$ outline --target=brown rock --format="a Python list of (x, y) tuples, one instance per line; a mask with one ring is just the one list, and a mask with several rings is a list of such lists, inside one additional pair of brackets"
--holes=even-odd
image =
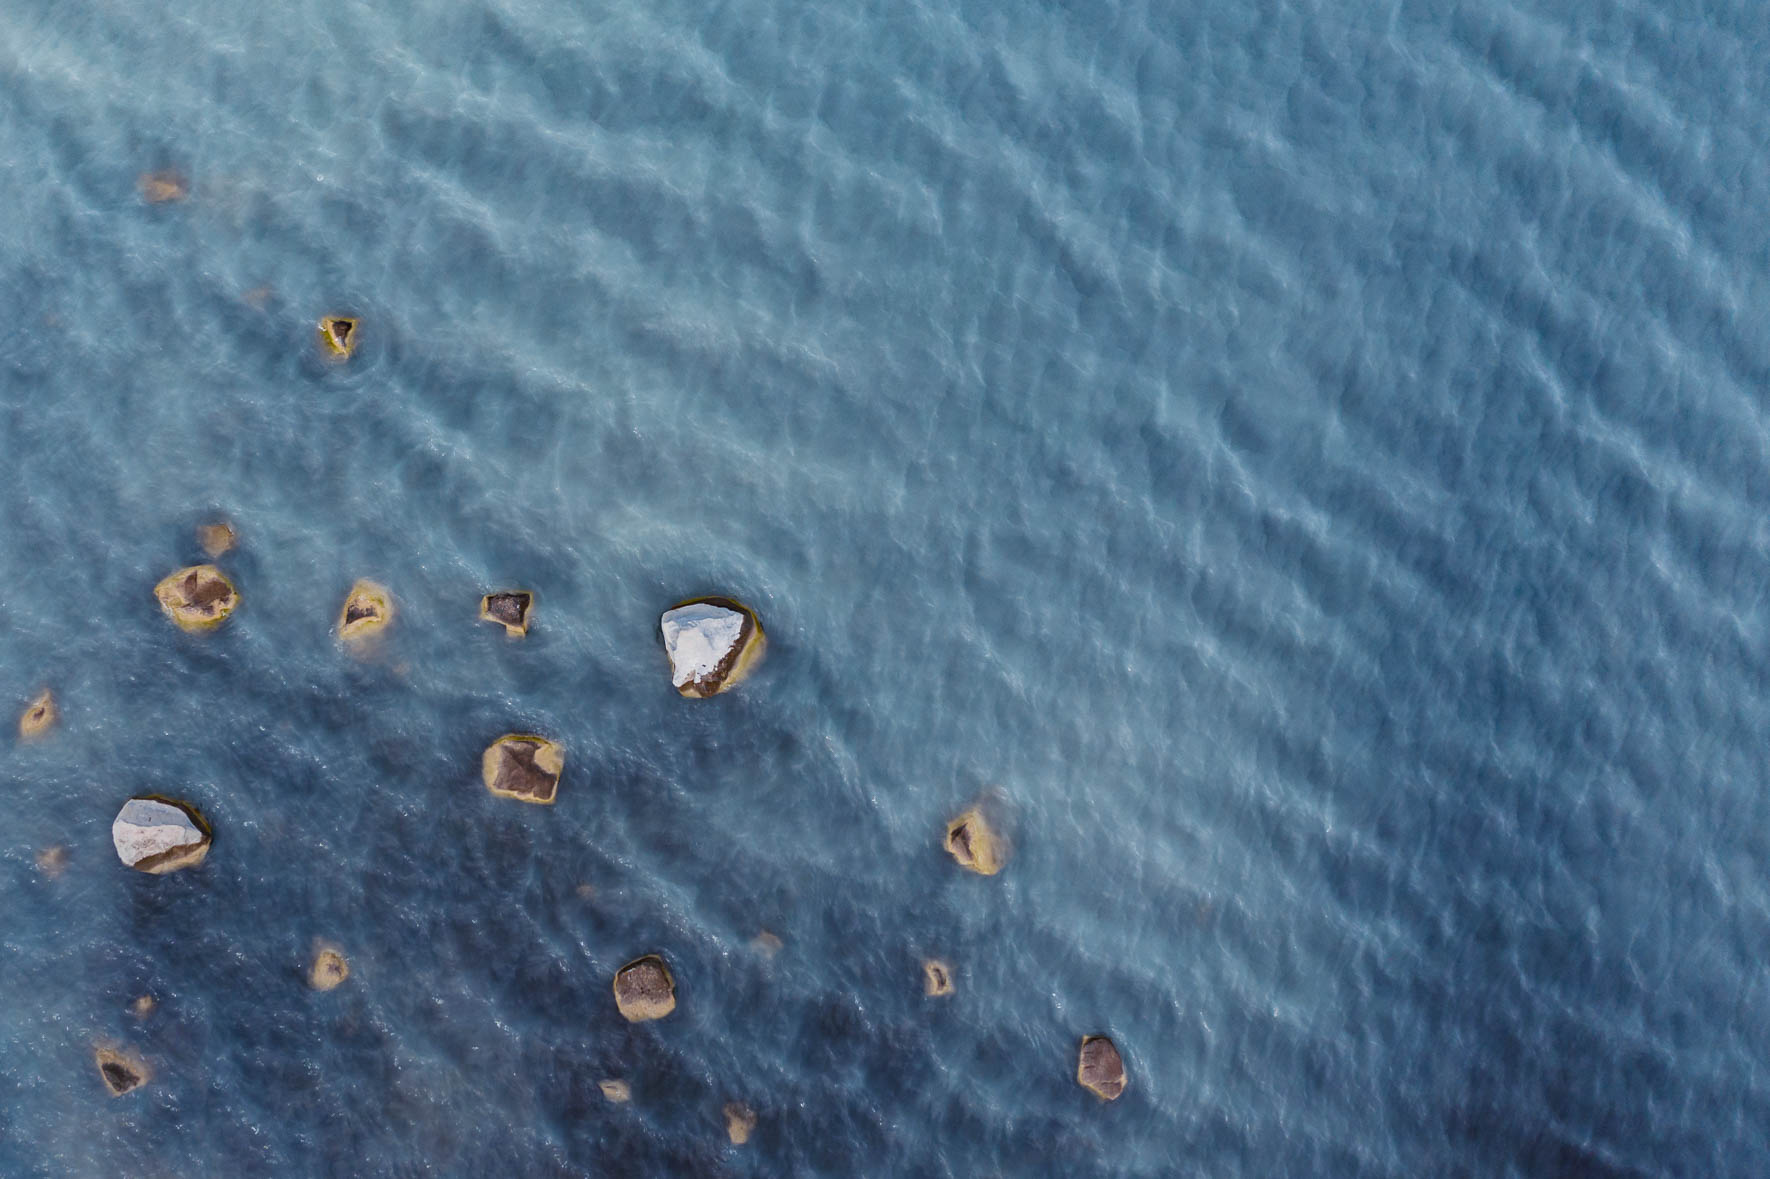
[(1083, 1036), (1080, 1049), (1077, 1076), (1078, 1083), (1104, 1100), (1115, 1100), (1125, 1089), (1127, 1080), (1122, 1058), (1112, 1041), (1105, 1036)]
[(151, 1072), (144, 1062), (134, 1056), (108, 1046), (98, 1046), (95, 1051), (95, 1060), (102, 1079), (111, 1096), (115, 1097), (123, 1095), (139, 1087), (151, 1078)]
[(311, 988), (320, 991), (331, 991), (348, 979), (350, 972), (348, 960), (339, 948), (320, 942), (306, 977)]
[(52, 880), (58, 878), (67, 868), (69, 857), (68, 849), (62, 845), (54, 845), (38, 851), (35, 857), (35, 863), (39, 871)]
[(18, 727), (20, 739), (28, 741), (43, 737), (55, 726), (59, 718), (59, 712), (52, 692), (46, 688), (31, 701), (20, 717)]
[(672, 673), (672, 682), (683, 697), (707, 698), (736, 686), (755, 668), (766, 648), (766, 638), (755, 612), (740, 602), (724, 597), (704, 597), (683, 601), (661, 615), (660, 627)]
[(393, 620), (395, 609), (390, 593), (385, 587), (371, 580), (361, 579), (353, 585), (339, 616), (337, 631), (339, 638), (350, 643), (359, 643), (382, 632)]
[(765, 957), (772, 959), (783, 947), (784, 943), (779, 936), (768, 930), (763, 930), (751, 941), (751, 946)]
[(631, 1090), (629, 1085), (625, 1080), (617, 1079), (606, 1079), (599, 1082), (599, 1087), (606, 1099), (613, 1103), (625, 1103), (631, 1099)]
[(139, 1019), (144, 1019), (156, 1009), (157, 1003), (150, 995), (142, 995), (135, 999), (129, 1006), (130, 1013)]
[(664, 961), (658, 955), (647, 955), (627, 964), (616, 973), (613, 986), (618, 1010), (630, 1023), (662, 1018), (672, 1012), (676, 1005), (673, 977)]
[(341, 316), (325, 316), (319, 321), (318, 332), (322, 346), (335, 358), (340, 360), (347, 359), (353, 354), (358, 341), (358, 322), (356, 318)]
[(1005, 846), (979, 808), (973, 807), (952, 820), (947, 827), (945, 846), (961, 866), (983, 875), (993, 875), (999, 872), (1005, 863)]
[(225, 521), (219, 521), (197, 526), (196, 533), (198, 542), (206, 554), (213, 559), (221, 556), (235, 547), (237, 536), (231, 525)]
[(563, 750), (556, 744), (542, 737), (530, 734), (508, 734), (497, 739), (482, 755), (482, 778), (488, 790), (499, 796), (537, 804), (552, 804), (555, 800), (564, 760)]
[(239, 604), (240, 597), (231, 581), (215, 566), (205, 564), (182, 569), (168, 576), (156, 585), (155, 594), (164, 612), (184, 630), (194, 632), (212, 629), (221, 625)]
[(744, 1145), (749, 1139), (757, 1124), (757, 1116), (751, 1108), (740, 1102), (733, 1102), (725, 1105), (723, 1112), (729, 1139), (733, 1145)]
[(929, 959), (924, 962), (925, 994), (931, 997), (942, 997), (950, 995), (954, 992), (951, 968), (947, 963), (938, 959)]
[(533, 602), (533, 594), (527, 591), (501, 591), (483, 596), (479, 618), (501, 624), (509, 637), (523, 637), (527, 633)]
[(142, 173), (138, 177), (138, 190), (146, 203), (164, 203), (184, 200), (188, 193), (188, 182), (184, 176), (175, 170), (162, 170)]

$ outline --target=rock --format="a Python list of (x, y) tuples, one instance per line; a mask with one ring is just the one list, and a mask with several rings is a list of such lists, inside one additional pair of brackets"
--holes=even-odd
[(537, 804), (551, 804), (555, 801), (558, 784), (563, 770), (564, 755), (560, 746), (542, 737), (530, 734), (508, 734), (497, 739), (482, 755), (482, 778), (489, 791), (499, 796)]
[(772, 932), (765, 929), (759, 932), (757, 936), (751, 941), (752, 948), (765, 957), (771, 959), (782, 949), (784, 944), (781, 938)]
[(733, 1145), (744, 1145), (749, 1139), (757, 1124), (757, 1115), (745, 1103), (733, 1102), (725, 1105), (724, 1114), (728, 1136)]
[(113, 844), (124, 865), (152, 874), (162, 874), (198, 864), (206, 857), (212, 841), (210, 828), (199, 812), (187, 803), (159, 796), (137, 796), (126, 802), (112, 824)]
[(973, 807), (952, 820), (947, 827), (945, 846), (961, 866), (983, 875), (993, 875), (999, 872), (1005, 862), (1005, 847), (979, 808)]
[(627, 964), (616, 973), (613, 986), (618, 1009), (629, 1022), (637, 1022), (662, 1018), (670, 1014), (676, 1007), (673, 977), (664, 961), (658, 955), (647, 955)]
[(66, 869), (70, 857), (67, 848), (62, 845), (54, 845), (38, 851), (35, 857), (35, 864), (39, 871), (52, 880), (58, 878)]
[(707, 698), (733, 687), (751, 672), (766, 649), (766, 638), (754, 611), (740, 603), (725, 597), (705, 597), (682, 602), (661, 615), (660, 626), (672, 670), (672, 682), (683, 697)]
[(479, 616), (481, 620), (496, 622), (503, 626), (507, 635), (511, 637), (523, 637), (527, 633), (534, 595), (526, 591), (499, 591), (483, 597)]
[(160, 170), (140, 174), (137, 181), (140, 194), (146, 203), (165, 203), (183, 200), (188, 194), (188, 182), (184, 176), (175, 170)]
[(121, 1096), (145, 1084), (151, 1077), (151, 1072), (143, 1061), (138, 1058), (114, 1048), (100, 1046), (95, 1049), (95, 1060), (102, 1079), (111, 1096)]
[(59, 713), (52, 691), (45, 689), (34, 698), (20, 716), (18, 730), (20, 739), (28, 741), (43, 737), (55, 726), (59, 718)]
[(931, 997), (944, 997), (952, 994), (954, 990), (951, 968), (943, 961), (936, 959), (929, 959), (924, 962), (925, 994)]
[(137, 1019), (144, 1019), (156, 1009), (157, 1003), (150, 995), (141, 995), (130, 1004), (129, 1010)]
[(599, 1087), (606, 1099), (613, 1103), (625, 1103), (631, 1099), (631, 1090), (629, 1085), (626, 1081), (619, 1079), (606, 1079), (599, 1082)]
[(205, 564), (182, 569), (168, 576), (156, 585), (155, 594), (164, 612), (184, 630), (194, 632), (217, 628), (239, 605), (240, 597), (231, 581), (215, 566)]
[(354, 584), (341, 611), (337, 627), (338, 636), (345, 641), (355, 643), (375, 636), (391, 623), (395, 610), (389, 591), (378, 583), (363, 578)]
[(321, 343), (333, 357), (340, 360), (347, 359), (353, 354), (358, 341), (358, 322), (356, 318), (340, 316), (325, 316), (319, 321), (318, 330)]
[(197, 526), (196, 533), (199, 544), (205, 553), (213, 559), (221, 556), (235, 547), (237, 536), (231, 525), (224, 520)]
[(1077, 1076), (1078, 1083), (1104, 1100), (1115, 1100), (1124, 1090), (1127, 1082), (1122, 1058), (1112, 1041), (1105, 1036), (1083, 1036), (1080, 1049)]
[(311, 988), (320, 991), (331, 991), (348, 979), (350, 972), (348, 961), (340, 949), (329, 944), (320, 943), (306, 977)]

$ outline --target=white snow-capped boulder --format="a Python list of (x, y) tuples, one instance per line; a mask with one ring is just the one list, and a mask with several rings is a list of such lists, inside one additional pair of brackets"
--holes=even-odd
[(198, 811), (187, 803), (157, 796), (139, 796), (127, 800), (112, 825), (113, 842), (120, 859), (125, 865), (147, 873), (161, 874), (197, 864), (206, 856), (212, 841), (209, 826)]
[(766, 638), (754, 611), (733, 599), (709, 596), (683, 602), (662, 614), (660, 628), (671, 667), (673, 684), (682, 695), (693, 698), (711, 697), (736, 685), (752, 671), (765, 650)]

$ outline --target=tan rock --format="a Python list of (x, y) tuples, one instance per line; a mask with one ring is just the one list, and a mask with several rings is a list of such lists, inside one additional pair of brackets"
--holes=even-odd
[(55, 726), (59, 718), (59, 712), (52, 692), (46, 688), (32, 700), (21, 715), (18, 724), (19, 739), (29, 741), (43, 737)]
[(195, 632), (212, 629), (221, 625), (240, 603), (240, 597), (232, 582), (215, 566), (205, 564), (181, 569), (156, 584), (155, 594), (164, 612), (185, 631)]
[(157, 1004), (155, 999), (148, 995), (141, 995), (130, 1004), (129, 1011), (138, 1019), (144, 1019), (156, 1009)]
[(1006, 860), (1006, 847), (979, 808), (973, 807), (950, 821), (946, 830), (945, 846), (961, 866), (983, 875), (994, 875), (1000, 871)]
[(151, 1070), (140, 1058), (116, 1048), (100, 1045), (95, 1050), (95, 1062), (105, 1085), (111, 1096), (121, 1096), (145, 1084), (151, 1077)]
[(35, 864), (39, 871), (52, 880), (58, 878), (66, 869), (69, 859), (68, 849), (62, 845), (53, 845), (38, 851), (35, 857)]
[(1125, 1089), (1127, 1080), (1122, 1058), (1112, 1041), (1105, 1036), (1083, 1036), (1080, 1047), (1077, 1076), (1078, 1083), (1104, 1100), (1115, 1100)]
[(351, 643), (357, 643), (380, 634), (393, 620), (396, 608), (387, 587), (363, 578), (353, 585), (340, 614), (337, 628), (338, 638)]
[(537, 804), (552, 804), (555, 800), (564, 761), (563, 749), (555, 743), (534, 734), (508, 734), (499, 738), (486, 749), (482, 757), (482, 778), (489, 791), (499, 796)]
[(743, 1145), (747, 1143), (757, 1124), (757, 1116), (751, 1108), (740, 1102), (733, 1102), (725, 1105), (723, 1110), (728, 1136), (733, 1145)]
[(150, 874), (164, 874), (200, 863), (206, 856), (212, 841), (211, 829), (196, 808), (180, 800), (154, 795), (131, 797), (122, 807), (112, 825), (113, 842), (119, 857), (125, 865)]
[(759, 932), (751, 942), (752, 948), (765, 957), (771, 959), (782, 949), (784, 944), (781, 937), (766, 929)]
[(188, 181), (180, 172), (169, 169), (142, 173), (138, 177), (138, 188), (143, 200), (149, 203), (166, 203), (184, 200), (188, 193)]
[(350, 972), (348, 960), (338, 947), (325, 943), (319, 943), (307, 975), (307, 980), (311, 988), (320, 991), (331, 991), (348, 979)]
[(481, 620), (502, 624), (508, 637), (524, 637), (527, 632), (534, 599), (533, 593), (526, 591), (499, 591), (483, 596), (479, 616)]
[(673, 976), (662, 958), (656, 955), (647, 955), (627, 964), (616, 973), (613, 986), (618, 1009), (624, 1018), (631, 1022), (660, 1019), (670, 1014), (676, 1007)]
[(237, 533), (227, 521), (218, 521), (197, 526), (196, 530), (197, 540), (204, 551), (210, 558), (217, 558), (234, 548), (237, 541)]
[(766, 649), (766, 637), (754, 611), (733, 599), (721, 597), (704, 597), (681, 602), (661, 615), (660, 626), (672, 672), (672, 682), (683, 697), (707, 698), (734, 687), (754, 669)]
[(318, 332), (321, 343), (331, 356), (339, 360), (349, 359), (358, 344), (358, 320), (352, 317), (340, 316), (325, 316), (319, 321)]
[(625, 1103), (631, 1099), (631, 1090), (629, 1084), (624, 1080), (611, 1078), (599, 1081), (599, 1087), (606, 1099), (613, 1103)]
[(951, 967), (946, 963), (938, 959), (928, 959), (923, 964), (925, 980), (925, 994), (930, 997), (942, 997), (951, 995), (954, 991)]

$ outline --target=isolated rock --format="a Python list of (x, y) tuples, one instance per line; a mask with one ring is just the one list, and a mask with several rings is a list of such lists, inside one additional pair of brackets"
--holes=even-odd
[(533, 603), (533, 594), (527, 591), (499, 591), (483, 597), (479, 616), (481, 620), (496, 622), (503, 626), (507, 635), (511, 637), (522, 637), (526, 635)]
[(151, 995), (141, 995), (131, 1002), (128, 1010), (138, 1019), (144, 1019), (156, 1009), (158, 1003)]
[(983, 875), (993, 875), (1000, 871), (1006, 860), (1006, 847), (978, 807), (973, 807), (956, 817), (948, 824), (945, 842), (946, 848), (961, 866)]
[(533, 734), (508, 734), (499, 738), (485, 750), (482, 759), (482, 777), (487, 788), (495, 795), (538, 804), (554, 803), (564, 760), (563, 750), (555, 743)]
[(750, 673), (763, 655), (767, 641), (757, 617), (749, 607), (726, 597), (705, 597), (681, 603), (662, 614), (659, 624), (672, 670), (672, 682), (683, 697), (707, 698), (733, 687)]
[(33, 699), (20, 716), (18, 727), (20, 740), (34, 740), (47, 734), (55, 725), (60, 717), (52, 691), (45, 689)]
[(142, 1060), (120, 1050), (105, 1046), (98, 1046), (95, 1051), (95, 1060), (102, 1079), (111, 1096), (121, 1096), (145, 1084), (151, 1077), (151, 1071)]
[(194, 632), (212, 629), (220, 625), (239, 604), (240, 598), (232, 582), (215, 566), (205, 564), (182, 569), (170, 575), (157, 584), (154, 592), (164, 612), (184, 630)]
[(757, 1115), (745, 1104), (738, 1102), (725, 1104), (724, 1115), (729, 1139), (733, 1145), (744, 1145), (749, 1139), (757, 1124)]
[(351, 975), (348, 960), (338, 947), (321, 942), (317, 949), (307, 975), (308, 984), (315, 990), (329, 991), (341, 985)]
[(234, 548), (237, 541), (237, 533), (227, 521), (218, 521), (197, 526), (196, 533), (199, 544), (207, 555), (212, 558), (217, 558)]
[(925, 994), (931, 997), (944, 997), (952, 994), (954, 990), (951, 968), (944, 962), (938, 959), (930, 959), (924, 962)]
[(356, 318), (341, 316), (325, 316), (319, 321), (318, 332), (322, 346), (334, 357), (339, 360), (350, 358), (358, 342), (358, 322)]
[(1080, 1048), (1077, 1077), (1078, 1083), (1104, 1100), (1115, 1100), (1125, 1089), (1127, 1081), (1122, 1059), (1112, 1040), (1101, 1036), (1084, 1036)]
[(662, 1018), (670, 1014), (676, 1007), (673, 977), (664, 961), (658, 955), (646, 955), (624, 966), (615, 975), (613, 987), (618, 1009), (629, 1022), (637, 1022)]
[(613, 1103), (625, 1103), (631, 1099), (631, 1090), (629, 1085), (625, 1080), (617, 1079), (606, 1079), (599, 1082), (599, 1088), (606, 1099)]
[(66, 869), (69, 861), (68, 849), (63, 845), (53, 845), (39, 850), (35, 856), (35, 863), (38, 870), (51, 880), (58, 879)]
[(164, 874), (202, 862), (210, 847), (211, 833), (208, 824), (195, 808), (184, 802), (159, 796), (136, 796), (126, 802), (113, 822), (112, 833), (115, 848), (123, 864), (147, 873)]
[(183, 200), (188, 194), (188, 181), (182, 174), (174, 170), (160, 170), (140, 174), (137, 181), (140, 194), (147, 203), (165, 203)]
[(377, 635), (392, 622), (395, 611), (394, 604), (388, 589), (374, 581), (363, 579), (353, 585), (340, 614), (337, 629), (339, 638), (348, 642), (357, 643)]
[(772, 959), (784, 946), (782, 939), (771, 931), (764, 929), (757, 934), (750, 943), (753, 949), (767, 958)]

